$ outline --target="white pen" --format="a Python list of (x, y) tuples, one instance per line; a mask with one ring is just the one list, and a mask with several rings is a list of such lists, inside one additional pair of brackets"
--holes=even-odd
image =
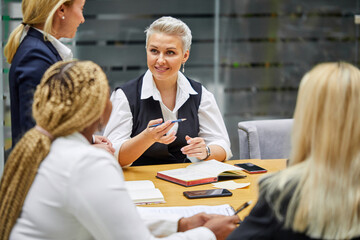
[[(181, 118), (183, 119), (179, 119), (171, 121), (171, 123), (180, 122), (188, 120), (185, 118)], [(164, 123), (158, 123), (160, 124), (156, 124), (149, 126), (150, 128), (158, 126)]]

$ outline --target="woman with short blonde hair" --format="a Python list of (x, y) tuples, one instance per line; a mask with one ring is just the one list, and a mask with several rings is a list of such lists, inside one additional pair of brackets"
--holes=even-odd
[(300, 237), (304, 239), (360, 239), (360, 110), (360, 70), (349, 63), (341, 62), (335, 63), (323, 63), (316, 66), (304, 76), (301, 82), (294, 117), (292, 141), (292, 149), (289, 168), (269, 176), (260, 182), (260, 199), (249, 216), (228, 239), (251, 239), (255, 236), (262, 239), (296, 239)]
[(228, 160), (232, 157), (229, 138), (226, 127), (214, 96), (200, 83), (185, 76), (185, 63), (189, 60), (192, 37), (189, 27), (182, 20), (167, 16), (164, 16), (154, 21), (146, 30), (146, 52), (148, 69), (145, 73), (115, 89), (111, 98), (114, 105), (114, 110), (104, 133), (113, 143), (115, 147), (115, 153), (121, 166), (130, 166), (188, 162), (214, 159), (220, 161)]
[(148, 46), (149, 38), (155, 33), (162, 33), (170, 35), (174, 35), (180, 37), (182, 42), (182, 49), (184, 53), (188, 50), (190, 51), (191, 44), (192, 42), (192, 36), (190, 28), (183, 22), (181, 20), (171, 17), (165, 17), (167, 16), (160, 18), (155, 21), (145, 30), (146, 36), (146, 46)]

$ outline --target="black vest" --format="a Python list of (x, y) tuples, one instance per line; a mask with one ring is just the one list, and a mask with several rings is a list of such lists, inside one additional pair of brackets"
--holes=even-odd
[[(185, 138), (186, 134), (192, 137), (197, 137), (199, 132), (199, 128), (198, 109), (200, 104), (202, 92), (202, 85), (199, 83), (192, 80), (188, 79), (192, 87), (199, 94), (195, 95), (190, 95), (189, 99), (182, 105), (178, 111), (178, 118), (186, 118), (187, 120), (178, 124), (177, 137), (175, 141), (168, 145), (159, 143), (155, 143), (142, 154), (131, 166), (162, 164), (177, 163), (190, 162), (180, 149), (187, 144)], [(131, 138), (142, 132), (147, 126), (150, 120), (153, 120), (159, 118), (163, 118), (159, 101), (156, 101), (151, 97), (147, 99), (141, 99), (141, 92), (144, 74), (138, 78), (130, 81), (119, 87), (122, 89), (128, 99), (133, 118), (133, 124)]]

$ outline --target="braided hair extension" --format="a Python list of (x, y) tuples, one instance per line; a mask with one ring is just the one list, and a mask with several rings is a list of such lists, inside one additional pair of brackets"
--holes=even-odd
[(32, 184), (42, 160), (46, 157), (50, 150), (51, 140), (50, 136), (55, 138), (69, 135), (75, 132), (79, 132), (99, 119), (104, 111), (108, 99), (109, 86), (106, 76), (100, 67), (96, 64), (90, 61), (68, 61), (56, 63), (47, 70), (44, 75), (34, 94), (33, 111), (33, 116), (38, 126), (50, 135), (48, 135), (34, 127), (25, 134), (12, 151), (6, 164), (3, 176), (0, 185), (0, 239), (8, 239), (14, 225), (21, 212), (22, 207), (27, 194)]

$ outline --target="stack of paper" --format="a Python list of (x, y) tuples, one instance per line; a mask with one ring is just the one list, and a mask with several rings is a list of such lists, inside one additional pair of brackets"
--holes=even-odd
[(155, 187), (152, 181), (148, 180), (142, 180), (138, 181), (125, 181), (125, 186), (127, 189), (130, 196), (130, 197), (136, 205), (147, 204), (163, 203), (165, 202), (164, 197), (160, 190), (156, 188)]

